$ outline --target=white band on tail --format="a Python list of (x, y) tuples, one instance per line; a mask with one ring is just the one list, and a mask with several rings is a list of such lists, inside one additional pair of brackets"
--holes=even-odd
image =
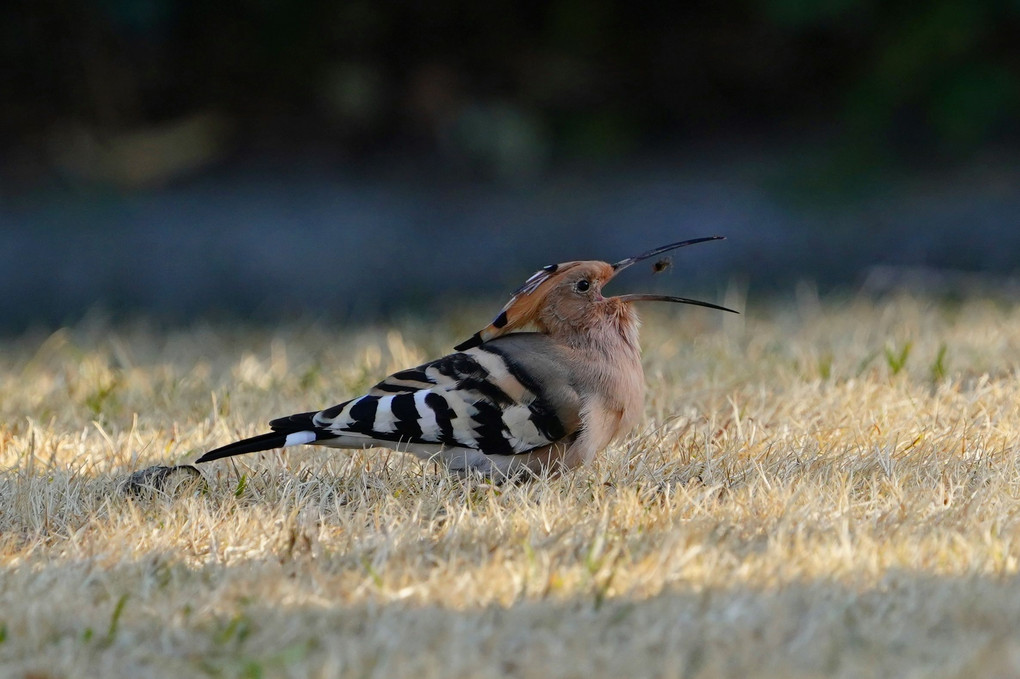
[(287, 435), (284, 445), (286, 447), (310, 443), (316, 439), (316, 434), (312, 431), (299, 431)]

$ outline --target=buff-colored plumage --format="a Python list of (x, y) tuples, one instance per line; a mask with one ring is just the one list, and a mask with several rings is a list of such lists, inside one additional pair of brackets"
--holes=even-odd
[(728, 310), (712, 304), (677, 297), (641, 294), (605, 297), (602, 288), (620, 271), (636, 262), (673, 249), (717, 238), (705, 238), (671, 244), (613, 264), (599, 261), (577, 261), (547, 266), (528, 279), (489, 325), (455, 348), (458, 352), (385, 378), (365, 395), (330, 408), (273, 420), (271, 433), (230, 444), (201, 456), (199, 463), (248, 452), (307, 443), (343, 448), (387, 447), (438, 460), (457, 471), (476, 470), (507, 475), (524, 469), (562, 471), (588, 462), (616, 438), (633, 428), (642, 415), (645, 384), (638, 340), (639, 321), (633, 301), (671, 301)]

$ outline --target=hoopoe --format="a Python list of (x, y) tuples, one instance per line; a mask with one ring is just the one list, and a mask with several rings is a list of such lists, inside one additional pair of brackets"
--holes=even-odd
[(199, 463), (241, 454), (305, 444), (354, 449), (385, 447), (441, 462), (456, 472), (476, 470), (488, 475), (514, 475), (524, 470), (560, 472), (586, 463), (615, 438), (635, 427), (642, 413), (645, 387), (638, 340), (639, 319), (631, 303), (641, 301), (663, 301), (697, 305), (737, 313), (725, 307), (680, 297), (652, 294), (629, 294), (605, 298), (602, 287), (623, 270), (639, 261), (685, 246), (722, 238), (716, 235), (669, 244), (612, 264), (600, 261), (574, 261), (546, 266), (527, 279), (488, 326), (454, 348), (456, 352), (415, 368), (393, 373), (361, 396), (320, 411), (301, 413), (270, 421), (271, 432), (225, 445), (198, 458)]

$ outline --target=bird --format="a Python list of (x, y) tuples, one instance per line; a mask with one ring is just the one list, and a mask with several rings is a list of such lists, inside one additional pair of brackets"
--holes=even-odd
[(454, 347), (455, 352), (424, 364), (391, 374), (362, 395), (318, 411), (299, 413), (270, 421), (270, 432), (224, 445), (199, 457), (198, 464), (238, 455), (305, 444), (348, 449), (389, 448), (441, 463), (452, 472), (510, 478), (531, 473), (562, 473), (590, 462), (613, 441), (635, 427), (642, 416), (645, 388), (635, 302), (660, 301), (695, 305), (735, 313), (739, 312), (712, 303), (668, 295), (646, 294), (603, 295), (603, 287), (622, 271), (640, 261), (686, 246), (724, 238), (713, 236), (675, 242), (611, 264), (603, 261), (572, 261), (544, 266), (518, 288), (489, 325)]

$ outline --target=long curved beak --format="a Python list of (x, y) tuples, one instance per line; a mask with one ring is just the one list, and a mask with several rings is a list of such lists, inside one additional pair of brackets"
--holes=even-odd
[(612, 265), (615, 273), (618, 273), (624, 269), (642, 260), (673, 250), (695, 244), (709, 241), (726, 239), (722, 236), (712, 236), (687, 240), (674, 243), (656, 248), (636, 256), (624, 259)]
[(643, 294), (639, 293), (616, 296), (615, 299), (626, 302), (645, 301), (659, 301), (679, 303), (695, 305), (725, 311), (732, 313), (738, 314), (741, 313), (732, 309), (711, 303), (681, 297), (665, 295), (651, 294)]
[[(724, 236), (710, 236), (682, 241), (659, 247), (636, 256), (627, 258), (612, 265), (615, 275), (624, 269), (640, 261), (680, 248), (699, 243), (716, 240), (723, 240)], [(694, 305), (740, 314), (737, 311), (711, 303), (675, 296), (652, 294), (639, 294), (616, 295), (615, 299), (626, 302), (645, 301), (661, 301)]]

